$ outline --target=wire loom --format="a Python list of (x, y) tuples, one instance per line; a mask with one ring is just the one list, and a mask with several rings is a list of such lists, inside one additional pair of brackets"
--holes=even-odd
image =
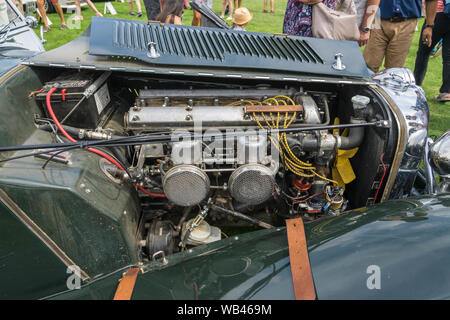
[[(336, 186), (339, 185), (337, 181), (325, 177), (319, 174), (315, 170), (317, 169), (311, 164), (300, 160), (291, 150), (287, 141), (286, 134), (284, 132), (275, 136), (269, 136), (270, 141), (274, 144), (280, 153), (280, 155), (288, 169), (295, 174), (302, 177), (313, 177), (315, 176), (323, 180), (330, 182)], [(295, 105), (295, 102), (289, 97), (281, 95), (269, 98), (261, 102), (257, 100), (244, 100), (235, 102), (228, 105), (228, 106), (249, 105), (269, 106), (276, 105)], [(273, 112), (269, 112), (270, 122), (268, 121), (264, 111), (260, 113), (267, 127), (264, 127), (258, 119), (255, 112), (252, 113), (253, 118), (261, 129), (266, 130), (267, 128), (272, 129), (280, 129), (280, 112), (277, 112), (275, 121)], [(283, 127), (284, 129), (288, 128), (296, 118), (297, 112), (293, 112), (289, 121), (288, 122), (290, 112), (285, 112)]]

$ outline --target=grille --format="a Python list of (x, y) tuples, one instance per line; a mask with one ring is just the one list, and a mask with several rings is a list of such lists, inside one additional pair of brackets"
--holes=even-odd
[(138, 24), (133, 22), (115, 21), (113, 32), (113, 46), (146, 52), (148, 42), (154, 42), (159, 53), (166, 55), (171, 55), (225, 61), (225, 54), (241, 55), (262, 58), (289, 60), (300, 62), (315, 63), (323, 63), (322, 59), (311, 47), (305, 39), (240, 32), (232, 32), (224, 30), (203, 28), (184, 28), (172, 25), (163, 25), (154, 23), (148, 24)]
[(269, 168), (262, 165), (254, 164), (247, 165), (244, 165), (235, 170), (230, 177), (229, 182), (229, 189), (232, 196), (237, 201), (245, 204), (254, 205), (260, 204), (269, 199), (272, 195), (275, 183), (273, 173)]
[(199, 203), (206, 198), (210, 188), (210, 182), (208, 176), (200, 168), (190, 165), (180, 165), (172, 168), (164, 175), (163, 184), (164, 192), (169, 200), (179, 206), (191, 206)]

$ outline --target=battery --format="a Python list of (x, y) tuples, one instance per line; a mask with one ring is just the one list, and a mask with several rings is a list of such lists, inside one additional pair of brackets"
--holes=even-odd
[(45, 115), (50, 118), (46, 104), (46, 95), (51, 88), (58, 87), (51, 97), (51, 106), (57, 118), (60, 122), (68, 115), (75, 106), (79, 103), (75, 111), (65, 120), (63, 124), (79, 128), (95, 129), (103, 119), (107, 117), (112, 104), (108, 87), (107, 80), (110, 73), (105, 73), (101, 74), (93, 72), (70, 72), (62, 74), (56, 78), (44, 84), (44, 90), (36, 95), (36, 100), (40, 102)]

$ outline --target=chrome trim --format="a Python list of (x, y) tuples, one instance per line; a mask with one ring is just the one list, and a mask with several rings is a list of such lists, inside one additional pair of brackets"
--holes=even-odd
[(450, 130), (445, 133), (433, 143), (431, 144), (430, 149), (430, 153), (429, 157), (430, 157), (431, 164), (433, 168), (438, 175), (443, 178), (450, 178)]
[(423, 161), (425, 170), (425, 175), (427, 184), (426, 185), (426, 192), (430, 194), (434, 194), (436, 191), (436, 183), (433, 170), (430, 164), (430, 156), (429, 149), (430, 151), (430, 146), (433, 142), (432, 138), (428, 138), (426, 143), (425, 144), (425, 148), (423, 157)]
[[(429, 110), (425, 94), (422, 88), (416, 86), (413, 74), (410, 70), (403, 68), (393, 68), (380, 72), (372, 77), (378, 83), (378, 87), (388, 101), (389, 106), (394, 113), (399, 127), (399, 141), (394, 159), (391, 168), (391, 172), (385, 190), (383, 194), (382, 201), (392, 198), (401, 198), (409, 196), (412, 185), (420, 163), (424, 156), (425, 152), (428, 134), (429, 116)], [(406, 172), (396, 178), (395, 176), (399, 169), (410, 170), (410, 177), (405, 177)], [(407, 180), (408, 186), (403, 185)]]

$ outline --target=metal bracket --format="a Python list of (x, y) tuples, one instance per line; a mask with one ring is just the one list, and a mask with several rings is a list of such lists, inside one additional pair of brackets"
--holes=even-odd
[(346, 67), (343, 63), (342, 61), (343, 55), (342, 53), (338, 53), (336, 54), (335, 55), (335, 60), (336, 60), (332, 67), (333, 67), (333, 69), (340, 71), (342, 71), (346, 69)]
[(161, 261), (163, 265), (167, 265), (168, 263), (168, 261), (166, 257), (165, 258), (165, 254), (163, 250), (159, 251), (153, 254), (152, 259), (154, 261), (156, 261), (156, 258), (159, 256), (163, 257), (160, 259), (163, 261)]
[(376, 122), (376, 127), (385, 128), (391, 128), (392, 126), (392, 124), (390, 120), (381, 120)]
[(149, 42), (147, 45), (148, 51), (147, 56), (152, 59), (155, 59), (160, 57), (160, 54), (157, 52), (155, 44), (157, 43), (153, 42)]

